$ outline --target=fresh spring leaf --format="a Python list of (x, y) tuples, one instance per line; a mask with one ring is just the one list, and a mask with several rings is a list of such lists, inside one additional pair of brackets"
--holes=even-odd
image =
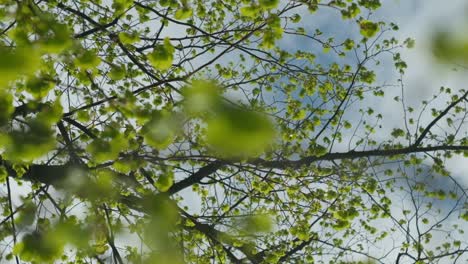
[(213, 81), (201, 80), (194, 80), (190, 86), (186, 86), (182, 91), (185, 99), (184, 102), (185, 111), (190, 114), (197, 115), (216, 109), (221, 102), (220, 91), (221, 88)]
[(379, 30), (378, 24), (368, 20), (364, 20), (360, 22), (360, 34), (367, 38), (370, 38), (376, 35), (376, 34)]
[(259, 4), (262, 9), (268, 9), (266, 10), (272, 9), (277, 7), (280, 1), (278, 0), (259, 0)]
[(10, 119), (11, 114), (14, 112), (13, 101), (13, 97), (11, 94), (4, 91), (0, 89), (0, 127), (6, 124), (7, 124)]
[(165, 38), (163, 43), (162, 45), (160, 44), (155, 46), (153, 52), (148, 55), (148, 59), (153, 66), (155, 68), (159, 70), (164, 71), (170, 68), (172, 65), (174, 57), (174, 48), (170, 42), (169, 38)]
[(243, 109), (233, 107), (226, 104), (216, 115), (208, 121), (207, 134), (207, 141), (216, 151), (228, 156), (248, 156), (257, 155), (262, 152), (272, 143), (275, 136), (275, 131), (271, 122), (267, 117), (259, 113)]
[(151, 146), (157, 149), (163, 149), (168, 147), (173, 141), (176, 135), (178, 130), (178, 126), (177, 122), (176, 117), (164, 111), (155, 111), (150, 121), (145, 124), (142, 129), (143, 136), (146, 143)]
[(173, 185), (174, 181), (174, 173), (173, 175), (172, 171), (166, 171), (162, 173), (164, 174), (159, 175), (158, 179), (155, 184), (155, 185), (158, 189), (160, 192), (164, 192), (168, 191), (171, 186)]
[(35, 51), (31, 49), (21, 48), (17, 48), (13, 49), (0, 46), (0, 90), (5, 89), (8, 84), (12, 81), (16, 80), (22, 76), (31, 74), (35, 72), (39, 66), (40, 60), (39, 54)]
[(192, 8), (188, 7), (183, 7), (179, 9), (175, 12), (174, 18), (178, 20), (185, 20), (191, 17), (193, 13), (193, 12)]

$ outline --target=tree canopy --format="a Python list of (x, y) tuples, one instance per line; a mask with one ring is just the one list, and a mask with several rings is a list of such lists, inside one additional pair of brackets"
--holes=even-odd
[[(404, 78), (407, 66), (400, 52), (416, 45), (412, 38), (396, 39), (397, 25), (374, 14), (381, 7), (380, 0), (254, 0), (207, 0), (74, 0), (0, 0), (0, 105), (1, 263), (451, 263), (467, 261), (468, 241), (465, 231), (468, 219), (467, 187), (447, 165), (450, 159), (468, 162), (467, 89), (462, 87), (443, 87), (432, 97), (416, 102), (407, 102)], [(465, 40), (453, 41), (442, 32), (432, 42), (433, 53), (442, 60), (455, 63), (468, 62)], [(382, 105), (394, 108), (395, 117), (381, 113)]]

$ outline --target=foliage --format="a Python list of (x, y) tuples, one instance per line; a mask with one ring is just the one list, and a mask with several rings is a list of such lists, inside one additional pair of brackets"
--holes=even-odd
[[(28, 263), (391, 263), (433, 263), (466, 259), (467, 243), (463, 238), (468, 214), (466, 187), (459, 183), (446, 165), (451, 158), (466, 159), (468, 153), (467, 116), (468, 91), (442, 87), (432, 100), (409, 106), (405, 103), (403, 79), (407, 66), (399, 52), (415, 45), (413, 39), (397, 40), (392, 36), (398, 25), (373, 19), (372, 13), (381, 6), (379, 0), (290, 1), (268, 0), (249, 1), (215, 0), (206, 1), (166, 0), (60, 1), (0, 0), (0, 174), (2, 215), (0, 235), (2, 241), (1, 262)], [(441, 33), (434, 38), (434, 54), (446, 61), (466, 62), (466, 40), (455, 42)], [(376, 105), (389, 104), (389, 97), (400, 109), (402, 124), (393, 123)], [(332, 29), (309, 22), (322, 13), (328, 15), (345, 34), (331, 35)], [(377, 73), (393, 59), (397, 85), (388, 85)]]

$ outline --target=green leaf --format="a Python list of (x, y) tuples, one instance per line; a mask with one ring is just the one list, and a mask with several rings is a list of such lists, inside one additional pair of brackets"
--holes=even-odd
[(441, 31), (434, 34), (431, 45), (432, 52), (435, 57), (440, 60), (444, 62), (453, 62), (466, 64), (468, 61), (468, 37), (464, 34), (457, 34)]
[(55, 227), (53, 231), (54, 237), (62, 241), (72, 245), (78, 248), (83, 248), (88, 247), (88, 243), (92, 238), (91, 229), (88, 228), (81, 223), (79, 221), (76, 216), (72, 216), (65, 219), (61, 219), (61, 220)]
[(105, 253), (108, 249), (109, 248), (107, 244), (103, 243), (97, 243), (93, 245), (93, 250), (96, 254), (100, 255)]
[(380, 0), (359, 0), (359, 4), (371, 10), (375, 10), (379, 8), (381, 5)]
[(240, 8), (240, 12), (241, 16), (250, 18), (254, 18), (258, 16), (260, 10), (258, 7), (258, 6), (253, 5), (251, 6), (245, 6)]
[(342, 230), (349, 228), (351, 224), (349, 221), (340, 219), (339, 220), (338, 218), (333, 226), (334, 229), (339, 231)]
[(5, 149), (4, 157), (11, 160), (29, 162), (41, 157), (46, 154), (54, 148), (56, 143), (53, 133), (49, 125), (39, 120), (41, 119), (36, 119), (28, 122), (28, 130), (15, 130), (8, 134), (3, 136), (4, 143), (3, 145)]
[(345, 49), (346, 50), (350, 50), (354, 48), (355, 44), (353, 40), (351, 39), (346, 39), (344, 43)]
[(9, 122), (11, 114), (14, 112), (13, 101), (13, 97), (11, 94), (0, 89), (0, 127), (1, 127)]
[(295, 14), (291, 17), (291, 21), (294, 23), (297, 23), (301, 21), (301, 16), (299, 14)]
[(251, 216), (244, 219), (242, 224), (243, 226), (243, 231), (247, 232), (248, 234), (261, 233), (267, 232), (271, 231), (271, 230), (273, 226), (272, 220), (268, 215), (262, 214), (255, 214)]
[(121, 135), (119, 134), (114, 136), (110, 139), (96, 139), (91, 142), (85, 149), (93, 156), (93, 161), (99, 163), (104, 162), (109, 160), (113, 160), (117, 159), (121, 151), (125, 151), (128, 147), (128, 141)]
[(468, 221), (468, 211), (465, 211), (464, 213), (460, 215), (460, 218), (464, 220), (464, 221)]
[(8, 173), (7, 169), (3, 166), (0, 166), (0, 183), (4, 183), (5, 182), (7, 177), (8, 177)]
[(72, 39), (71, 33), (66, 24), (57, 23), (54, 19), (50, 17), (46, 20), (42, 21), (42, 23), (45, 23), (44, 27), (47, 27), (51, 33), (45, 35), (40, 38), (38, 42), (40, 45), (41, 51), (45, 53), (54, 53), (58, 54), (63, 52), (72, 46), (73, 42), (73, 37)]
[(281, 19), (276, 15), (273, 14), (268, 17), (267, 22), (268, 27), (264, 30), (262, 40), (262, 44), (261, 42), (260, 46), (267, 49), (273, 49), (277, 40), (281, 39), (281, 38), (283, 34), (283, 29), (281, 26)]
[(368, 20), (364, 20), (360, 22), (360, 34), (367, 38), (370, 38), (376, 35), (379, 30), (378, 24)]
[(356, 3), (352, 3), (351, 6), (350, 4), (346, 10), (341, 10), (341, 12), (343, 19), (350, 19), (355, 17), (360, 14), (360, 9)]
[(44, 97), (48, 94), (50, 90), (54, 88), (54, 83), (50, 76), (33, 76), (27, 80), (26, 85), (26, 91), (28, 92), (36, 98), (40, 99)]
[(85, 50), (78, 54), (76, 61), (76, 65), (81, 68), (86, 70), (87, 69), (93, 69), (97, 67), (101, 62), (101, 59), (96, 55), (96, 51), (92, 50)]
[(204, 80), (193, 80), (190, 86), (187, 86), (182, 89), (182, 93), (185, 99), (184, 102), (184, 107), (186, 112), (192, 115), (200, 115), (207, 112), (207, 111), (211, 111), (218, 107), (221, 102), (221, 98), (220, 93), (221, 89), (214, 81)]
[(35, 51), (31, 49), (23, 48), (7, 48), (3, 46), (0, 46), (0, 90), (5, 89), (10, 82), (16, 80), (20, 77), (26, 75), (32, 74), (37, 70), (39, 66), (40, 60), (39, 54)]
[(164, 192), (168, 191), (171, 186), (173, 185), (174, 181), (174, 176), (172, 172), (173, 171), (166, 171), (158, 177), (158, 179), (155, 184), (155, 185), (158, 189), (160, 192)]
[(119, 66), (115, 65), (114, 65), (109, 72), (108, 76), (113, 80), (116, 81), (120, 80), (124, 78), (126, 74), (126, 70), (124, 65)]
[(113, 0), (112, 7), (116, 12), (116, 13), (120, 13), (124, 11), (132, 5), (133, 1), (131, 0)]
[(410, 38), (407, 38), (404, 42), (405, 45), (406, 43), (406, 47), (410, 49), (413, 48), (414, 48), (415, 44), (415, 40)]
[(123, 160), (118, 160), (113, 163), (113, 168), (117, 171), (125, 174), (129, 173), (132, 169), (132, 165)]
[(192, 16), (193, 12), (192, 8), (188, 7), (183, 7), (179, 9), (175, 12), (174, 18), (178, 20), (184, 20), (188, 19)]
[(262, 9), (266, 9), (267, 10), (272, 9), (277, 7), (280, 1), (278, 0), (259, 0), (259, 4)]
[(45, 103), (41, 110), (36, 116), (36, 121), (42, 123), (47, 126), (51, 126), (56, 124), (63, 116), (63, 108), (60, 101), (59, 97), (57, 100), (52, 103)]
[(63, 251), (64, 245), (61, 240), (55, 238), (49, 234), (38, 231), (34, 231), (33, 233), (26, 234), (22, 239), (22, 241), (14, 246), (13, 253), (20, 256), (22, 260), (31, 261), (42, 263), (51, 263), (55, 260), (59, 258)]
[(172, 65), (174, 57), (174, 48), (170, 42), (169, 38), (165, 38), (163, 44), (161, 45), (156, 45), (153, 51), (153, 52), (148, 55), (148, 59), (153, 66), (155, 68), (159, 70), (164, 71), (170, 68)]
[(118, 34), (119, 40), (124, 44), (130, 45), (135, 43), (139, 41), (140, 41), (140, 39), (138, 35), (134, 33), (122, 32)]
[(405, 132), (401, 129), (393, 129), (393, 131), (391, 133), (392, 136), (396, 138), (405, 136)]
[(178, 131), (178, 126), (177, 122), (176, 117), (164, 111), (155, 111), (150, 121), (145, 124), (142, 129), (143, 136), (146, 143), (151, 146), (157, 149), (164, 149), (168, 147), (173, 142), (176, 135)]
[(226, 105), (215, 116), (209, 120), (206, 135), (208, 143), (213, 147), (215, 151), (227, 156), (248, 156), (257, 155), (264, 151), (273, 141), (275, 135), (275, 131), (272, 124), (268, 118), (259, 113)]
[(302, 120), (306, 117), (307, 113), (308, 112), (304, 109), (301, 109), (295, 113), (292, 119), (295, 120)]
[(25, 201), (24, 205), (19, 213), (16, 217), (16, 225), (21, 228), (27, 227), (31, 225), (35, 222), (37, 210), (37, 206), (31, 201)]

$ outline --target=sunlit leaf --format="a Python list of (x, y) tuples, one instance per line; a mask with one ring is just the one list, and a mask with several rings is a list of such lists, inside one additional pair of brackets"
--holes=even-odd
[(178, 131), (178, 126), (177, 121), (175, 117), (164, 111), (156, 111), (153, 115), (150, 121), (145, 124), (142, 129), (142, 132), (146, 143), (153, 147), (157, 149), (163, 149), (169, 146), (173, 141)]
[(178, 20), (185, 20), (191, 17), (193, 13), (193, 10), (191, 8), (187, 7), (183, 7), (179, 9), (175, 12), (174, 18)]
[(174, 48), (171, 43), (169, 39), (170, 38), (165, 38), (163, 44), (159, 44), (155, 46), (153, 52), (148, 55), (148, 59), (153, 66), (155, 68), (163, 71), (168, 69), (172, 66), (174, 55)]
[(379, 29), (379, 28), (378, 24), (368, 20), (364, 20), (360, 22), (360, 33), (365, 37), (370, 38), (374, 36), (378, 33)]
[(134, 43), (139, 41), (140, 39), (137, 34), (133, 34), (125, 32), (122, 32), (118, 34), (119, 40), (124, 44), (130, 44), (128, 45), (134, 44)]
[(468, 39), (466, 35), (458, 34), (451, 34), (447, 32), (442, 31), (435, 34), (434, 35), (431, 45), (432, 51), (435, 57), (443, 61), (463, 63), (468, 63)]
[(14, 111), (13, 102), (13, 98), (11, 94), (0, 90), (0, 127), (8, 123), (10, 116)]
[(266, 9), (272, 9), (277, 7), (280, 1), (278, 0), (259, 0), (259, 4), (261, 8)]
[(31, 49), (21, 48), (11, 49), (13, 48), (0, 47), (0, 89), (5, 89), (8, 83), (17, 79), (21, 76), (27, 75), (33, 73), (38, 69), (40, 60), (38, 55), (35, 51)]
[(259, 8), (256, 6), (245, 6), (240, 8), (240, 14), (245, 17), (254, 18), (258, 15), (259, 11)]
[(90, 50), (86, 50), (77, 56), (76, 65), (84, 69), (89, 69), (97, 67), (101, 62), (100, 58), (96, 55), (96, 51)]
[(22, 239), (21, 243), (18, 243), (13, 250), (15, 254), (19, 255), (23, 260), (44, 263), (52, 263), (62, 254), (64, 246), (62, 242), (58, 239), (55, 239), (52, 235), (47, 233), (43, 233), (39, 231), (35, 231), (35, 232), (25, 235)]
[(184, 88), (183, 93), (185, 98), (184, 105), (188, 113), (196, 115), (201, 114), (207, 111), (211, 111), (216, 109), (221, 102), (220, 91), (220, 87), (216, 83), (212, 81), (198, 80), (194, 80), (191, 85)]
[(121, 66), (113, 66), (110, 71), (109, 73), (109, 77), (113, 80), (115, 81), (120, 80), (124, 78), (126, 73), (125, 67), (123, 65)]
[(256, 214), (254, 215), (245, 219), (244, 218), (242, 223), (243, 227), (243, 231), (245, 231), (248, 233), (255, 233), (268, 232), (272, 230), (273, 225), (272, 220), (268, 215), (260, 214)]
[(275, 136), (275, 131), (269, 119), (265, 116), (259, 113), (229, 106), (226, 105), (219, 113), (208, 122), (207, 133), (207, 139), (209, 144), (217, 151), (225, 155), (232, 156), (256, 155), (262, 152), (265, 148), (271, 144)]
[(27, 80), (26, 85), (26, 90), (35, 97), (40, 98), (45, 97), (54, 86), (54, 83), (49, 76), (33, 76)]
[(92, 155), (95, 162), (102, 162), (116, 159), (121, 151), (124, 151), (128, 146), (128, 141), (120, 135), (118, 135), (113, 138), (109, 140), (96, 139), (87, 146), (87, 151)]
[(0, 183), (4, 183), (5, 182), (7, 177), (8, 177), (8, 173), (7, 169), (3, 166), (1, 166), (0, 169)]
[(172, 172), (167, 171), (160, 175), (159, 176), (157, 181), (155, 184), (159, 191), (164, 192), (168, 191), (169, 189), (173, 184), (174, 180), (174, 176)]
[(132, 5), (132, 1), (130, 0), (113, 0), (112, 7), (115, 11), (119, 13), (124, 11)]

